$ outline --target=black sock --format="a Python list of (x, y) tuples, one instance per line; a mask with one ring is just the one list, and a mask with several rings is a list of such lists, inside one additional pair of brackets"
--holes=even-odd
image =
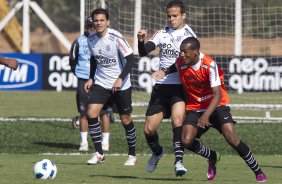
[(177, 128), (173, 128), (173, 145), (175, 157), (175, 162), (176, 164), (179, 160), (180, 161), (182, 162), (183, 160), (184, 148), (181, 142), (181, 139), (182, 127), (175, 127)]
[(240, 141), (239, 145), (236, 147), (235, 148), (235, 149), (241, 157), (252, 170), (256, 175), (261, 174), (259, 173), (263, 173), (262, 172), (251, 151), (247, 145), (241, 141)]
[(146, 140), (152, 152), (157, 156), (161, 154), (162, 152), (162, 148), (159, 144), (158, 140), (158, 136), (157, 132), (152, 136), (145, 135)]
[(128, 155), (136, 156), (134, 155), (136, 155), (135, 151), (136, 147), (136, 130), (134, 125), (133, 122), (131, 122), (127, 125), (123, 125), (125, 129), (125, 132), (128, 145), (129, 151), (128, 150)]
[(99, 154), (103, 155), (103, 153), (101, 143), (101, 129), (100, 124), (98, 120), (98, 116), (97, 118), (88, 118), (88, 123), (89, 133), (91, 137), (92, 141), (94, 144), (95, 149)]
[(195, 139), (192, 145), (188, 148), (187, 149), (197, 154), (209, 159), (216, 160), (216, 152), (203, 145), (197, 140)]

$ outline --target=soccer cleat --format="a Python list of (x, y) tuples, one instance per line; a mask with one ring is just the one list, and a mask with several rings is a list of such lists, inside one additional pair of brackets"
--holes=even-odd
[(186, 175), (187, 170), (184, 166), (182, 162), (180, 161), (178, 161), (175, 165), (175, 173), (177, 177), (180, 176), (184, 175), (185, 173)]
[(85, 143), (80, 143), (80, 146), (79, 151), (82, 152), (88, 152), (89, 148), (88, 147), (88, 143), (87, 142)]
[(209, 168), (208, 166), (207, 179), (210, 180), (214, 180), (216, 175), (216, 169), (217, 165), (220, 160), (222, 156), (217, 152), (216, 153), (216, 160), (210, 159), (208, 160)]
[(155, 155), (155, 153), (153, 153), (148, 161), (147, 166), (147, 170), (148, 172), (152, 172), (156, 169), (158, 162), (162, 156), (163, 156), (164, 152), (163, 148), (161, 148), (162, 151), (160, 155), (156, 156), (158, 155)]
[(123, 164), (126, 166), (135, 166), (137, 162), (137, 157), (135, 156), (129, 155), (127, 161)]
[(267, 180), (267, 178), (265, 174), (263, 173), (259, 173), (261, 174), (256, 175), (256, 181), (259, 182), (266, 182)]
[(97, 152), (95, 152), (91, 158), (91, 159), (87, 161), (88, 166), (89, 165), (93, 165), (100, 164), (104, 162), (105, 158), (104, 154), (102, 155)]
[(105, 151), (109, 151), (109, 143), (107, 142), (103, 142), (102, 140), (102, 150)]

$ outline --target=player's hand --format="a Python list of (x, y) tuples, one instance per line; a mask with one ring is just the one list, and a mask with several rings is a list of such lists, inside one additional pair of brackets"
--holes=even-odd
[(140, 42), (144, 41), (147, 36), (148, 32), (148, 29), (142, 29), (138, 31), (137, 36), (139, 42), (140, 40)]
[(158, 80), (163, 78), (164, 76), (165, 78), (165, 72), (162, 70), (158, 71), (157, 71), (152, 74), (152, 78)]
[(84, 86), (84, 90), (88, 93), (89, 93), (89, 91), (93, 83), (93, 79), (89, 79), (85, 84)]
[(209, 116), (207, 116), (204, 114), (198, 119), (197, 126), (198, 126), (205, 129), (206, 127), (210, 127), (212, 125), (209, 121)]
[(122, 81), (121, 77), (120, 79), (119, 77), (115, 82), (112, 88), (112, 92), (114, 93), (119, 90), (121, 89)]
[(18, 67), (18, 60), (13, 58), (6, 58), (7, 62), (7, 65), (6, 66), (14, 70), (16, 70)]

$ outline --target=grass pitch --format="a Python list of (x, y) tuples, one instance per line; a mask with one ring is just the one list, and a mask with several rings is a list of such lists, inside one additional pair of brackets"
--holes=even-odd
[[(188, 170), (187, 174), (181, 177), (176, 177), (174, 173), (173, 160), (174, 162), (174, 156), (169, 154), (164, 156), (160, 161), (156, 170), (152, 173), (147, 173), (146, 169), (146, 165), (149, 155), (138, 155), (138, 162), (136, 166), (125, 166), (123, 165), (127, 157), (123, 156), (106, 155), (106, 162), (102, 164), (93, 166), (89, 166), (85, 164), (86, 160), (90, 158), (91, 155), (45, 155), (23, 154), (10, 155), (2, 154), (0, 158), (0, 166), (1, 184), (37, 184), (42, 183), (65, 184), (103, 184), (107, 183), (120, 184), (169, 184), (173, 183), (178, 184), (196, 184), (211, 183), (206, 178), (207, 164), (206, 160), (198, 156), (186, 155), (185, 154), (184, 163)], [(223, 156), (222, 160), (219, 162), (216, 179), (213, 183), (220, 184), (249, 184), (256, 183), (254, 174), (251, 171), (239, 157), (240, 156), (232, 156)], [(281, 179), (282, 157), (278, 156), (256, 156), (263, 170), (267, 174), (269, 181), (268, 183), (277, 184), (281, 183)], [(57, 166), (58, 170), (56, 178), (50, 181), (39, 180), (35, 179), (32, 172), (35, 161), (39, 160), (45, 158), (52, 159)]]
[[(124, 131), (120, 123), (111, 123), (110, 150), (106, 155), (106, 161), (103, 165), (89, 166), (84, 163), (91, 157), (90, 153), (85, 155), (71, 155), (77, 152), (79, 145), (79, 130), (71, 128), (70, 122), (29, 122), (22, 121), (18, 122), (0, 121), (0, 184), (31, 184), (46, 183), (71, 184), (102, 184), (106, 183), (121, 184), (157, 184), (184, 183), (194, 184), (211, 183), (206, 178), (207, 164), (206, 160), (187, 151), (184, 160), (184, 165), (188, 168), (188, 173), (184, 176), (180, 178), (175, 177), (173, 164), (174, 160), (171, 144), (172, 136), (171, 125), (163, 122), (158, 132), (159, 132), (160, 141), (167, 154), (160, 161), (157, 170), (152, 173), (146, 173), (146, 165), (150, 153), (143, 134), (143, 122), (136, 123), (138, 164), (134, 167), (125, 167), (123, 165), (127, 157), (122, 155), (114, 156), (114, 154), (126, 154), (127, 150)], [(60, 93), (47, 91), (37, 92), (8, 92), (1, 91), (0, 100), (0, 117), (10, 118), (25, 117), (70, 118), (77, 115), (75, 101), (75, 91), (69, 91)], [(281, 175), (282, 167), (282, 157), (276, 155), (282, 155), (282, 128), (280, 124), (236, 124), (237, 132), (241, 139), (249, 145), (261, 167), (268, 177), (269, 183), (280, 184), (282, 179)], [(216, 130), (212, 129), (202, 137), (201, 141), (207, 146), (220, 152), (223, 156), (218, 166), (218, 173), (216, 179), (213, 183), (220, 184), (237, 184), (256, 183), (254, 175), (244, 162)], [(44, 158), (52, 159), (58, 167), (57, 177), (51, 181), (44, 181), (35, 179), (32, 172), (35, 162)], [(272, 101), (268, 103), (281, 104), (281, 92), (275, 96), (268, 96)], [(239, 103), (241, 98), (234, 98), (233, 103)], [(142, 110), (135, 109), (135, 112), (143, 114)], [(263, 99), (263, 96), (256, 99)], [(92, 144), (90, 149), (93, 150)], [(242, 114), (246, 114), (245, 110)]]

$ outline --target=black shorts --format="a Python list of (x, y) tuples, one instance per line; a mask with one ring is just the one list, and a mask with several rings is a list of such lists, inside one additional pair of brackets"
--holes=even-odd
[(109, 106), (111, 106), (112, 107), (114, 112), (116, 113), (123, 114), (130, 114), (132, 111), (132, 103), (131, 92), (131, 88), (125, 89), (127, 90), (122, 90), (118, 91), (113, 94), (111, 90), (106, 89), (98, 85), (94, 84), (91, 88), (90, 91), (91, 89), (89, 104), (102, 104), (104, 105), (103, 109), (104, 109)]
[(84, 90), (84, 86), (88, 79), (82, 79), (78, 78), (78, 84), (76, 92), (76, 97), (77, 109), (81, 116), (87, 115), (87, 110), (88, 102), (90, 97), (89, 93), (88, 93)]
[[(220, 106), (215, 109), (215, 110), (211, 115), (209, 119), (209, 121), (212, 125), (212, 127), (216, 128), (221, 134), (221, 126), (226, 123), (231, 123), (229, 122), (235, 123), (230, 112), (230, 107), (228, 106)], [(187, 110), (186, 115), (183, 126), (184, 125), (188, 125), (188, 124), (192, 125), (198, 129), (198, 131), (197, 138), (198, 138), (209, 129), (208, 127), (204, 129), (197, 126), (198, 118), (199, 120), (200, 116), (205, 112), (188, 111)]]
[(164, 113), (164, 118), (169, 118), (171, 115), (171, 109), (172, 105), (178, 102), (180, 102), (185, 101), (183, 89), (182, 85), (178, 84), (155, 84), (152, 91), (151, 96), (148, 107), (146, 112), (146, 116), (149, 116), (162, 112)]

